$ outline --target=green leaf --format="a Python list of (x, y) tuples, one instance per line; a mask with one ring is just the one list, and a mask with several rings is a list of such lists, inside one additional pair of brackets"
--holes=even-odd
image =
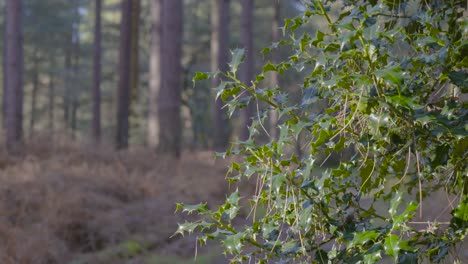
[(245, 57), (245, 49), (236, 49), (232, 51), (231, 50), (232, 58), (232, 59), (230, 63), (229, 62), (230, 70), (234, 75), (235, 75), (238, 70), (240, 64), (244, 61)]
[(208, 74), (206, 73), (200, 72), (196, 72), (196, 74), (194, 78), (193, 77), (193, 82), (199, 81), (200, 80), (204, 80), (208, 78)]
[(464, 228), (468, 227), (468, 196), (464, 195), (466, 196), (459, 202), (458, 206), (454, 209), (452, 213), (453, 217), (451, 221), (451, 226), (458, 227), (464, 227)]
[(396, 215), (398, 208), (401, 203), (403, 199), (403, 193), (397, 191), (393, 197), (390, 203), (389, 213), (392, 218)]
[(397, 216), (393, 217), (393, 229), (395, 229), (399, 227), (405, 222), (407, 222), (411, 220), (418, 207), (418, 206), (413, 200), (408, 206), (403, 213)]
[(390, 84), (395, 84), (393, 85), (401, 86), (401, 85), (403, 81), (403, 76), (401, 72), (401, 68), (398, 66), (392, 66), (394, 67), (390, 67), (383, 69), (379, 70), (375, 72), (376, 76), (377, 76), (382, 79), (386, 82)]
[(375, 245), (365, 253), (363, 261), (366, 264), (372, 264), (377, 262), (382, 258), (381, 253), (381, 249), (382, 245), (380, 243)]
[(231, 204), (232, 205), (237, 205), (239, 204), (240, 196), (238, 188), (235, 192), (231, 193), (227, 199), (227, 202)]
[(224, 81), (222, 82), (215, 88), (214, 89), (216, 93), (215, 97), (216, 101), (220, 96), (222, 96), (225, 91), (228, 84), (228, 82), (224, 82)]
[(365, 232), (356, 233), (354, 236), (353, 240), (349, 243), (348, 247), (351, 248), (357, 246), (361, 246), (367, 244), (365, 243), (374, 242), (379, 236), (381, 234), (375, 231), (363, 231)]
[(193, 205), (184, 204), (182, 203), (178, 203), (176, 207), (176, 211), (182, 210), (182, 212), (187, 212), (185, 213), (191, 214), (194, 212), (200, 213), (204, 213), (208, 211), (207, 208), (207, 204), (205, 203), (201, 203)]
[(239, 254), (242, 249), (243, 245), (243, 241), (244, 237), (243, 233), (239, 233), (235, 234), (226, 236), (226, 239), (223, 240), (224, 247), (225, 247), (227, 252), (231, 254)]
[(467, 73), (463, 71), (453, 71), (449, 73), (448, 72), (448, 76), (452, 82), (454, 84), (461, 88), (462, 92), (468, 92), (468, 73)]
[(391, 234), (385, 238), (384, 245), (384, 249), (386, 253), (388, 255), (393, 257), (395, 261), (397, 260), (399, 255), (400, 251), (404, 250), (407, 251), (415, 251), (413, 250), (415, 249), (408, 245), (408, 242), (404, 240), (401, 240), (397, 235)]
[(322, 31), (318, 30), (317, 31), (316, 36), (314, 40), (310, 43), (314, 46), (318, 46), (316, 45), (324, 40), (324, 38), (325, 34)]
[(438, 46), (442, 47), (445, 45), (444, 41), (438, 38), (432, 36), (428, 36), (421, 39), (418, 39), (417, 44), (424, 47), (429, 46), (427, 47), (433, 48), (437, 48)]
[(294, 241), (291, 241), (287, 243), (282, 245), (282, 254), (286, 255), (289, 254), (293, 254), (297, 253), (300, 249), (300, 244)]
[(271, 71), (277, 71), (277, 70), (276, 66), (269, 62), (268, 63), (264, 65), (263, 69), (263, 73), (265, 73)]
[(375, 165), (374, 160), (370, 159), (369, 158), (366, 162), (365, 160), (365, 165), (360, 169), (359, 173), (361, 181), (360, 184), (360, 190), (364, 193), (368, 193), (371, 187), (372, 181), (372, 174), (375, 170)]
[(181, 234), (183, 237), (185, 233), (192, 234), (199, 225), (197, 223), (193, 223), (189, 222), (186, 221), (186, 222), (182, 224), (178, 224), (179, 227), (178, 228), (175, 234)]

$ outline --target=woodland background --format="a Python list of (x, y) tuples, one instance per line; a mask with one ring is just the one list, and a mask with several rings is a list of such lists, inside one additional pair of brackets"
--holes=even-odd
[[(49, 0), (45, 1), (25, 0), (22, 4), (21, 17), (11, 34), (22, 32), (24, 69), (18, 78), (22, 93), (21, 100), (8, 100), (13, 105), (21, 104), (22, 114), (16, 116), (22, 127), (8, 125), (5, 117), (5, 127), (17, 127), (8, 142), (40, 135), (50, 135), (52, 142), (55, 134), (87, 142), (102, 142), (113, 145), (119, 149), (131, 146), (145, 145), (178, 155), (181, 149), (206, 149), (215, 148), (224, 149), (229, 142), (244, 135), (254, 109), (250, 106), (242, 119), (242, 113), (229, 124), (219, 103), (214, 107), (214, 83), (203, 83), (193, 87), (192, 78), (198, 70), (206, 72), (226, 68), (230, 58), (229, 49), (245, 48), (249, 51), (243, 70), (242, 79), (249, 80), (265, 60), (279, 60), (281, 55), (277, 53), (276, 58), (262, 56), (261, 49), (280, 39), (282, 19), (299, 14), (292, 3), (261, 0), (255, 1), (219, 1), (219, 7), (212, 5), (212, 1), (169, 1), (165, 11), (158, 1), (131, 1)], [(0, 23), (4, 23), (7, 14), (11, 12), (2, 0)], [(6, 28), (3, 24), (0, 45), (6, 55)], [(281, 80), (281, 85), (285, 87), (297, 85), (293, 76), (288, 79)], [(5, 88), (8, 74), (3, 70), (0, 76)], [(276, 76), (272, 76), (265, 84), (279, 84)]]
[[(197, 71), (204, 72), (227, 69), (231, 49), (244, 48), (248, 49), (248, 58), (242, 70), (244, 81), (252, 77), (266, 60), (280, 60), (281, 54), (262, 56), (261, 49), (279, 41), (284, 17), (299, 15), (292, 1), (250, 0), (244, 1), (208, 0), (8, 0), (0, 2), (0, 25), (2, 118), (0, 161), (0, 263), (192, 263), (195, 250), (195, 238), (171, 237), (177, 229), (177, 222), (185, 221), (181, 215), (174, 215), (175, 203), (207, 201), (215, 205), (224, 199), (229, 187), (225, 181), (227, 162), (213, 160), (213, 150), (223, 151), (233, 141), (245, 135), (250, 116), (255, 114), (255, 108), (236, 114), (229, 122), (221, 103), (214, 104), (216, 82), (199, 82), (195, 88), (191, 80)], [(226, 263), (221, 254), (213, 245), (198, 252), (197, 263)], [(280, 85), (296, 91), (298, 87), (293, 73), (280, 80), (275, 74), (265, 81), (265, 85)], [(247, 192), (253, 187), (244, 186)]]
[[(192, 263), (196, 245), (195, 237), (172, 236), (177, 229), (177, 223), (187, 220), (182, 215), (174, 215), (175, 202), (194, 203), (205, 201), (214, 208), (232, 191), (225, 181), (227, 162), (213, 159), (213, 151), (224, 151), (234, 141), (248, 137), (248, 126), (262, 105), (249, 104), (228, 120), (223, 104), (215, 99), (219, 79), (194, 85), (192, 81), (197, 72), (225, 71), (230, 61), (230, 51), (240, 47), (246, 49), (246, 59), (239, 70), (239, 79), (248, 84), (269, 60), (273, 63), (283, 60), (286, 55), (275, 51), (263, 55), (263, 47), (276, 47), (283, 37), (282, 29), (284, 18), (300, 15), (296, 1), (246, 0), (0, 0), (0, 25), (2, 117), (2, 148), (0, 152), (0, 263)], [(283, 76), (270, 72), (261, 85), (286, 90), (293, 101), (301, 101), (300, 73), (291, 71)], [(426, 206), (428, 215), (447, 222), (447, 203), (451, 200), (443, 193), (436, 193), (432, 201), (444, 201)], [(227, 263), (215, 244), (198, 250), (197, 263)], [(266, 132), (259, 135), (259, 141), (275, 140), (278, 135), (277, 126), (278, 116), (273, 111), (264, 123)], [(303, 28), (311, 35), (326, 24), (318, 20)], [(242, 193), (254, 193), (255, 186), (246, 184), (240, 188)], [(300, 142), (294, 149), (301, 156)], [(246, 216), (250, 213), (246, 208), (239, 216)]]

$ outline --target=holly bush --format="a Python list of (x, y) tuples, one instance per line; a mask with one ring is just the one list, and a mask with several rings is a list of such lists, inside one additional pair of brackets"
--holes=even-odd
[[(241, 197), (238, 190), (228, 196), (223, 205), (211, 210), (205, 202), (196, 205), (178, 204), (177, 209), (200, 216), (197, 221), (182, 223), (176, 233), (182, 234), (196, 232), (202, 245), (209, 240), (219, 240), (232, 262), (283, 263), (374, 263), (385, 258), (400, 263), (417, 263), (423, 260), (439, 262), (448, 255), (449, 250), (464, 240), (468, 232), (468, 123), (468, 108), (465, 96), (468, 91), (468, 26), (465, 1), (304, 1), (307, 10), (298, 17), (284, 20), (284, 40), (265, 49), (264, 54), (276, 48), (290, 51), (288, 58), (277, 64), (268, 61), (252, 83), (242, 83), (236, 75), (244, 57), (242, 49), (234, 50), (229, 72), (196, 73), (195, 82), (223, 74), (223, 81), (216, 89), (217, 96), (222, 98), (230, 115), (246, 105), (254, 103), (260, 106), (251, 126), (249, 139), (238, 142), (221, 156), (236, 156), (229, 169), (228, 179), (231, 184), (251, 180), (256, 182), (256, 192), (249, 197)], [(424, 214), (423, 201), (430, 201), (432, 193), (442, 190), (455, 199), (452, 207), (447, 205), (452, 220), (443, 224), (431, 218), (424, 226), (414, 221), (418, 214)], [(283, 75), (298, 70), (302, 75), (300, 100), (293, 100), (288, 92), (278, 87), (267, 87), (263, 80), (271, 70)], [(265, 143), (261, 140), (268, 114), (272, 110), (279, 112), (279, 138)], [(338, 166), (325, 168), (319, 158), (341, 153), (346, 148), (354, 154), (340, 161)], [(309, 24), (317, 18), (327, 22), (327, 28), (311, 34)], [(301, 136), (303, 155), (299, 156), (291, 148)], [(240, 214), (242, 205), (250, 205), (247, 220)], [(326, 107), (318, 110), (312, 106), (323, 101)], [(241, 216), (245, 221), (236, 221)]]

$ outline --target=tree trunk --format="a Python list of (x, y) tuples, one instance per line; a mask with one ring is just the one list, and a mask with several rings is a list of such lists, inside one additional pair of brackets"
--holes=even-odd
[(176, 157), (180, 157), (181, 147), (181, 119), (180, 115), (181, 95), (181, 78), (182, 70), (181, 63), (183, 23), (183, 5), (182, 0), (163, 0), (163, 13), (168, 15), (163, 16), (162, 31), (162, 50), (165, 51), (161, 54), (163, 67), (162, 74), (162, 86), (159, 93), (158, 102), (159, 126), (160, 130), (159, 137), (159, 150), (163, 152), (167, 152), (172, 154)]
[(73, 139), (76, 139), (77, 125), (78, 117), (77, 119), (79, 104), (79, 100), (78, 100), (74, 98), (71, 103), (71, 123), (72, 135)]
[(6, 74), (7, 77), (6, 82), (5, 106), (6, 122), (6, 144), (8, 152), (14, 154), (21, 152), (22, 138), (22, 124), (23, 78), (23, 66), (22, 25), (22, 0), (6, 0), (6, 39), (7, 51), (5, 60)]
[[(52, 71), (52, 69), (49, 73), (48, 95), (48, 119), (49, 135), (53, 136), (55, 128), (55, 124), (54, 120), (55, 116), (54, 117), (55, 105), (55, 90), (54, 75)], [(53, 56), (52, 55), (50, 59), (51, 65), (51, 67), (55, 67)]]
[(64, 65), (65, 69), (65, 74), (63, 82), (64, 82), (63, 87), (63, 112), (64, 126), (64, 130), (67, 130), (70, 123), (70, 93), (71, 89), (70, 87), (71, 83), (72, 67), (72, 44), (73, 46), (72, 38), (72, 34), (65, 34), (66, 42), (65, 40), (66, 46), (64, 47), (65, 57)]
[(138, 121), (138, 111), (139, 77), (139, 36), (140, 14), (140, 0), (132, 0), (131, 29), (131, 51), (130, 88), (130, 116), (132, 117), (129, 119), (135, 121), (129, 127), (138, 129), (139, 122)]
[(102, 0), (95, 0), (95, 14), (94, 37), (94, 48), (93, 52), (94, 56), (93, 61), (93, 106), (92, 110), (93, 114), (92, 127), (92, 138), (95, 143), (100, 142), (101, 134), (101, 90), (100, 86), (101, 80), (101, 67), (102, 69), (101, 58), (102, 51), (101, 44), (101, 18)]
[(36, 118), (36, 112), (37, 94), (39, 86), (39, 59), (37, 54), (37, 50), (35, 50), (33, 56), (33, 64), (32, 83), (31, 104), (30, 122), (29, 127), (29, 137), (33, 138), (34, 134), (34, 129)]
[[(274, 14), (272, 22), (272, 42), (280, 42), (280, 12), (281, 4), (279, 0), (274, 1)], [(269, 130), (270, 136), (273, 141), (278, 140), (279, 136), (279, 130), (278, 125), (279, 115), (277, 110), (273, 109), (269, 111)], [(271, 73), (271, 86), (276, 87), (280, 85), (279, 80), (279, 74), (273, 70)], [(280, 55), (279, 50), (275, 49), (272, 53), (272, 60), (274, 64), (279, 63), (280, 59)]]
[[(211, 25), (211, 68), (213, 72), (219, 69), (222, 72), (226, 72), (228, 69), (229, 43), (229, 8), (230, 0), (212, 0)], [(223, 104), (221, 98), (218, 98), (215, 102), (213, 111), (214, 127), (214, 148), (217, 150), (224, 150), (227, 146), (229, 142), (230, 130), (229, 121), (227, 115), (223, 109), (222, 110)], [(212, 80), (212, 86), (216, 87), (220, 84), (221, 80), (218, 74), (218, 77)]]
[[(73, 60), (72, 65), (73, 71), (73, 93), (71, 93), (71, 109), (70, 116), (72, 135), (73, 138), (77, 138), (76, 137), (78, 126), (78, 113), (80, 93), (81, 86), (80, 83), (81, 80), (80, 75), (80, 56), (81, 51), (80, 42), (80, 34), (79, 29), (80, 22), (78, 19), (74, 32), (74, 36), (73, 51), (72, 50), (74, 62)], [(76, 10), (76, 14), (79, 15), (79, 7), (77, 4)]]
[(150, 50), (149, 73), (149, 91), (148, 136), (147, 140), (150, 147), (156, 149), (159, 143), (159, 131), (158, 108), (158, 97), (161, 85), (161, 37), (162, 7), (162, 0), (151, 0), (151, 37)]
[[(3, 41), (5, 42), (3, 46), (2, 68), (3, 80), (3, 84), (2, 105), (2, 128), (6, 129), (6, 109), (7, 81), (7, 73), (6, 69), (7, 69), (6, 65), (7, 47), (6, 40), (8, 39), (6, 34), (8, 25), (7, 26), (8, 19), (4, 19), (4, 28)], [(5, 4), (4, 9), (4, 14), (6, 17), (7, 11), (7, 7)]]
[(121, 13), (120, 40), (119, 67), (119, 79), (117, 109), (117, 122), (116, 145), (116, 149), (123, 149), (128, 147), (129, 129), (129, 120), (130, 86), (131, 40), (131, 26), (132, 4), (132, 0), (122, 0), (121, 5)]
[[(244, 64), (240, 67), (240, 80), (246, 84), (246, 85), (250, 85), (253, 78), (254, 72), (254, 68), (253, 35), (253, 13), (254, 9), (253, 0), (241, 0), (242, 9), (241, 18), (241, 33), (240, 37), (241, 45), (246, 51), (245, 55), (246, 55)], [(240, 140), (247, 140), (249, 137), (249, 132), (248, 127), (252, 124), (253, 106), (252, 104), (248, 104), (241, 112), (241, 126)]]

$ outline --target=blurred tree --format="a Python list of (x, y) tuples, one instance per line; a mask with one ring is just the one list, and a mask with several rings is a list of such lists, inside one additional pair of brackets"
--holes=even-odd
[(131, 38), (132, 4), (132, 0), (122, 0), (121, 5), (121, 13), (120, 42), (119, 65), (119, 80), (117, 104), (117, 122), (116, 145), (117, 150), (118, 149), (128, 148), (129, 126), (129, 114), (130, 92), (131, 44)]
[(101, 80), (101, 67), (102, 69), (101, 60), (102, 54), (101, 39), (101, 18), (102, 0), (95, 0), (94, 42), (93, 59), (93, 106), (92, 137), (95, 142), (99, 142), (101, 137), (101, 86), (100, 88)]
[[(25, 113), (28, 129), (38, 133), (47, 132), (53, 126), (57, 132), (71, 132), (78, 137), (87, 132), (95, 139), (98, 119), (101, 140), (109, 140), (110, 136), (116, 136), (116, 128), (119, 124), (115, 111), (119, 103), (117, 88), (121, 75), (116, 70), (119, 64), (120, 10), (120, 0), (101, 0), (101, 53), (96, 55), (96, 0), (23, 0), (24, 28), (24, 57), (26, 62), (24, 71)], [(187, 0), (182, 3), (185, 11), (183, 15), (184, 29), (180, 62), (182, 69), (177, 93), (181, 93), (179, 106), (181, 111), (179, 143), (188, 142), (195, 148), (227, 145), (229, 138), (229, 130), (239, 130), (241, 122), (229, 124), (223, 120), (223, 111), (215, 112), (216, 106), (206, 107), (211, 104), (213, 83), (206, 83), (201, 87), (193, 88), (191, 80), (196, 71), (209, 71), (212, 67), (223, 69), (221, 60), (228, 61), (228, 47), (239, 46), (242, 21), (242, 1), (218, 1), (224, 11), (211, 16), (213, 0)], [(134, 34), (145, 30), (150, 31), (150, 24), (155, 24), (154, 19), (161, 19), (161, 15), (151, 15), (149, 6), (157, 4), (162, 0), (131, 1), (133, 6), (140, 4), (140, 19), (132, 15), (129, 98), (129, 121), (127, 138), (131, 138), (131, 144), (140, 144), (147, 142), (155, 149), (162, 137), (158, 132), (159, 120), (158, 108), (165, 108), (159, 104), (158, 100), (168, 103), (166, 99), (157, 99), (162, 81), (160, 65), (159, 50), (159, 38), (162, 33)], [(271, 0), (259, 0), (252, 3), (255, 21), (252, 31), (256, 38), (255, 45), (250, 51), (256, 50), (270, 42), (272, 4)], [(219, 49), (224, 51), (216, 60), (211, 56), (210, 45), (215, 43), (214, 29), (219, 29)], [(95, 63), (101, 59), (99, 82), (100, 100), (97, 99)], [(3, 51), (6, 47), (3, 34), (0, 38), (0, 45)], [(257, 62), (262, 54), (254, 52), (253, 59)], [(5, 25), (3, 11), (0, 15), (0, 25)], [(292, 8), (285, 4), (285, 14)], [(147, 122), (143, 132), (139, 125)], [(173, 47), (172, 40), (168, 40), (169, 46)], [(4, 1), (0, 1), (0, 7), (4, 7)], [(217, 22), (213, 20), (219, 20), (219, 25), (213, 27)], [(4, 80), (2, 71), (0, 78)], [(250, 121), (251, 115), (245, 120)], [(134, 29), (141, 27), (142, 31)]]
[(158, 108), (158, 97), (161, 85), (161, 22), (162, 12), (161, 8), (162, 0), (151, 0), (150, 5), (151, 12), (150, 15), (151, 30), (149, 71), (149, 89), (148, 124), (148, 135), (147, 140), (150, 147), (155, 149), (158, 145), (159, 141), (159, 131)]
[(54, 68), (56, 59), (53, 55), (49, 55), (49, 63), (50, 63), (48, 75), (49, 79), (48, 88), (48, 119), (49, 135), (52, 137), (55, 131), (55, 113), (54, 115), (55, 107), (55, 74), (53, 70)]
[[(253, 19), (254, 9), (253, 0), (241, 0), (242, 7), (241, 16), (241, 32), (240, 39), (241, 47), (245, 49), (245, 60), (244, 64), (240, 67), (240, 80), (244, 83), (249, 85), (253, 79), (254, 73), (254, 59), (253, 26)], [(252, 124), (253, 105), (248, 103), (247, 102), (247, 106), (242, 110), (241, 117), (241, 125), (240, 140), (247, 140), (249, 136), (249, 131), (248, 127)]]
[(70, 123), (70, 127), (72, 131), (72, 136), (74, 139), (77, 135), (78, 124), (78, 109), (80, 105), (80, 99), (81, 74), (81, 68), (80, 61), (82, 56), (81, 43), (81, 38), (82, 38), (80, 30), (81, 22), (81, 7), (79, 1), (76, 1), (74, 6), (72, 10), (76, 18), (73, 24), (72, 39), (72, 85), (71, 83), (72, 92), (70, 95), (71, 102)]
[(181, 149), (181, 142), (182, 138), (180, 109), (181, 103), (181, 84), (182, 69), (181, 65), (182, 51), (183, 17), (183, 4), (182, 0), (163, 0), (163, 14), (172, 14), (170, 15), (163, 15), (162, 20), (162, 29), (161, 42), (163, 53), (161, 54), (162, 64), (162, 85), (159, 92), (158, 101), (159, 126), (160, 130), (159, 137), (159, 143), (158, 147), (160, 151), (170, 153), (176, 157), (180, 157)]
[(34, 133), (34, 129), (36, 118), (36, 109), (37, 95), (40, 83), (39, 82), (39, 66), (40, 60), (37, 48), (35, 48), (32, 55), (32, 62), (33, 66), (32, 71), (32, 81), (31, 104), (31, 110), (29, 128), (29, 136), (32, 137)]
[(140, 0), (133, 0), (132, 3), (131, 28), (131, 56), (130, 63), (131, 61), (130, 72), (130, 107), (129, 105), (130, 113), (130, 126), (138, 130), (139, 122), (135, 122), (138, 118), (138, 108), (139, 86), (140, 81), (139, 74), (140, 76), (139, 57), (140, 50), (139, 43), (140, 13), (141, 5)]
[(7, 0), (6, 3), (6, 48), (8, 52), (6, 52), (4, 64), (5, 64), (5, 105), (6, 131), (6, 142), (7, 150), (11, 153), (17, 153), (21, 150), (22, 138), (22, 122), (23, 114), (22, 110), (23, 96), (23, 71), (22, 18), (22, 0)]
[[(6, 113), (6, 89), (7, 85), (6, 80), (6, 70), (5, 63), (7, 51), (7, 45), (5, 44), (5, 40), (7, 39), (6, 35), (7, 19), (3, 19), (2, 36), (3, 38), (1, 42), (0, 42), (2, 46), (2, 76), (3, 84), (2, 95), (2, 113)], [(4, 5), (0, 7), (3, 12), (4, 11), (3, 17), (7, 16), (6, 15), (6, 5), (2, 2), (0, 5)], [(6, 126), (5, 115), (2, 115), (2, 127), (6, 129)]]
[[(272, 23), (272, 42), (275, 43), (279, 42), (280, 38), (280, 30), (281, 16), (280, 18), (281, 3), (279, 0), (275, 0), (273, 6), (274, 9)], [(278, 122), (279, 116), (278, 112), (274, 108), (270, 111), (269, 126), (269, 130), (270, 136), (272, 140), (277, 140), (279, 136)], [(275, 71), (271, 71), (271, 87), (279, 87), (280, 83), (279, 82), (279, 74)], [(278, 50), (274, 50), (272, 53), (272, 60), (274, 64), (280, 63), (280, 54)]]
[[(230, 0), (211, 0), (212, 7), (211, 16), (211, 68), (214, 73), (217, 69), (224, 73), (228, 70), (229, 50), (229, 8)], [(224, 109), (222, 109), (223, 105), (221, 98), (219, 98), (215, 101), (214, 108), (214, 112), (213, 116), (214, 122), (214, 148), (217, 150), (224, 150), (229, 143), (230, 129), (229, 121), (226, 113)], [(221, 75), (212, 80), (212, 86), (217, 87), (220, 83)]]

